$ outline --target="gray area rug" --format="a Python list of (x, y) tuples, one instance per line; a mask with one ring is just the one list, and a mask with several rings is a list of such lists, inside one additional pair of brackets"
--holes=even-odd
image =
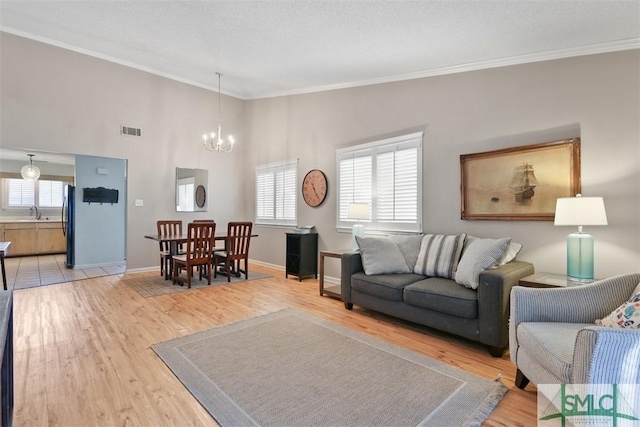
[(498, 381), (490, 381), (437, 361), (297, 310), (289, 309), (197, 333), (152, 346), (154, 350), (221, 426), (455, 426), (480, 425), (489, 415), (508, 389)]
[[(155, 272), (135, 273), (125, 274), (120, 281), (134, 289), (145, 298), (186, 291), (205, 288), (209, 287), (206, 278), (199, 280), (197, 272), (192, 279), (191, 290), (187, 286), (185, 282), (183, 286), (179, 284), (173, 284), (172, 280), (165, 280), (164, 276), (160, 276), (159, 271)], [(210, 286), (223, 285), (229, 284), (226, 276), (219, 275), (215, 280), (212, 276), (212, 281)], [(254, 280), (267, 278), (272, 276), (267, 274), (256, 272), (250, 270), (248, 280)], [(246, 281), (243, 274), (240, 278), (232, 276), (231, 283), (244, 282)]]

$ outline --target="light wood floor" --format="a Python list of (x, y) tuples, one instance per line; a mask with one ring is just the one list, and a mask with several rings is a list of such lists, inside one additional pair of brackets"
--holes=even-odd
[(500, 374), (509, 391), (484, 425), (490, 426), (534, 426), (536, 422), (536, 390), (531, 384), (524, 392), (514, 387), (514, 369), (506, 354), (502, 359), (491, 357), (482, 346), (356, 307), (348, 312), (340, 301), (318, 295), (317, 281), (307, 279), (300, 283), (294, 278), (284, 279), (284, 272), (259, 266), (251, 266), (256, 270), (271, 274), (272, 278), (214, 287), (149, 298), (144, 298), (120, 281), (122, 274), (41, 287), (14, 291), (15, 397), (14, 426), (216, 426), (215, 422), (149, 347), (153, 344), (220, 325), (290, 307), (301, 309), (492, 380)]

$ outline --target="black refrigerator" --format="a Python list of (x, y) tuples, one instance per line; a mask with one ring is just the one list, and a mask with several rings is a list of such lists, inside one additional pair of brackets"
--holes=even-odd
[(67, 185), (65, 189), (65, 196), (63, 200), (62, 215), (62, 231), (66, 238), (66, 264), (67, 268), (73, 268), (75, 264), (74, 242), (75, 218), (75, 186)]

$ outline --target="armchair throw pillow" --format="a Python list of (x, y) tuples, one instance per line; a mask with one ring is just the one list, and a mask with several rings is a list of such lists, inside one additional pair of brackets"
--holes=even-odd
[(466, 234), (462, 233), (457, 235), (439, 235), (427, 234), (422, 237), (420, 248), (413, 271), (414, 273), (432, 277), (439, 277), (453, 279), (462, 251)]
[(362, 263), (365, 274), (369, 275), (378, 274), (410, 273), (410, 270), (397, 244), (387, 238), (365, 237), (356, 236), (356, 241), (359, 247), (361, 253)]
[(632, 294), (628, 301), (617, 308), (611, 313), (602, 319), (596, 320), (596, 325), (614, 328), (631, 329), (640, 329), (640, 282)]

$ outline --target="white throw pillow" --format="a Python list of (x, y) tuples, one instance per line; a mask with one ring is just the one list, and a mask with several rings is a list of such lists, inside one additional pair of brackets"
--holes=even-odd
[(602, 319), (596, 320), (596, 324), (602, 326), (614, 328), (631, 329), (640, 329), (640, 282), (633, 292), (629, 300), (617, 308), (611, 313)]
[(379, 274), (411, 273), (408, 267), (406, 261), (396, 243), (386, 238), (366, 237), (356, 236), (356, 241), (360, 249), (364, 273), (368, 275)]
[(476, 289), (479, 285), (479, 276), (481, 272), (485, 270), (500, 258), (504, 253), (510, 242), (511, 238), (493, 239), (484, 239), (476, 238), (465, 250), (459, 263), (455, 276), (455, 281), (459, 284), (472, 289)]

